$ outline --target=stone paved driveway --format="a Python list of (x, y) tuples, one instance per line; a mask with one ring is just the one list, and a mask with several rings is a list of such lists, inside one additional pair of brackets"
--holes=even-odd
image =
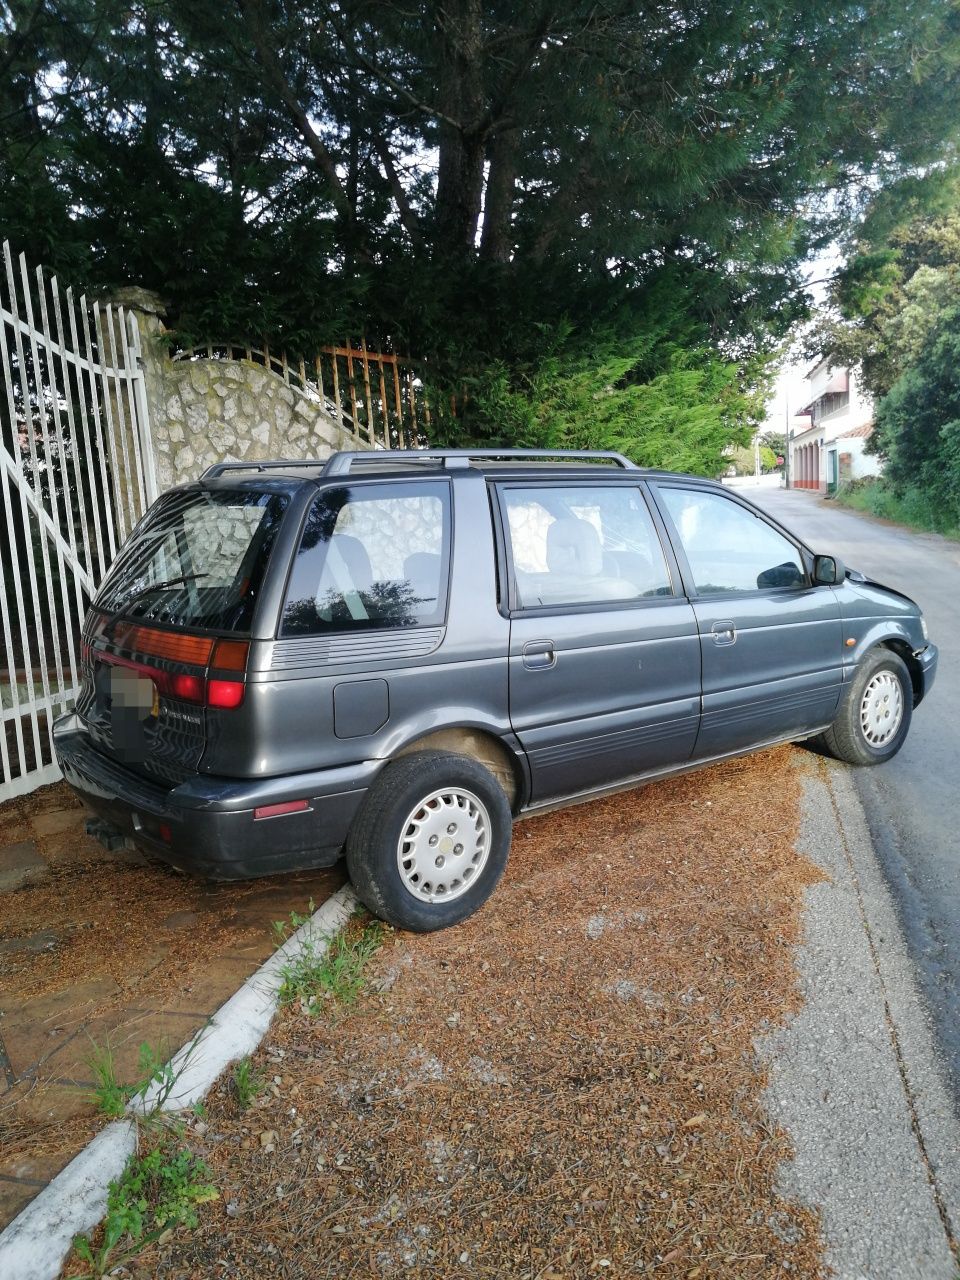
[(0, 1229), (66, 1164), (102, 1123), (91, 1097), (94, 1057), (109, 1052), (120, 1080), (135, 1080), (141, 1044), (166, 1057), (187, 1041), (273, 949), (273, 923), (325, 900), (344, 880), (342, 869), (219, 886), (182, 876), (131, 851), (108, 852), (84, 833), (85, 813), (65, 786), (59, 784), (0, 807)]

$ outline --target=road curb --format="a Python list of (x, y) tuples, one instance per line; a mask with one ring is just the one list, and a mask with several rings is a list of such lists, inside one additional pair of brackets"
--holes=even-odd
[[(134, 1110), (181, 1110), (202, 1099), (228, 1064), (256, 1050), (277, 1011), (277, 997), (284, 964), (308, 943), (323, 950), (359, 905), (350, 887), (344, 886), (321, 906), (219, 1009), (201, 1031), (170, 1060), (175, 1082), (172, 1088), (156, 1084)], [(0, 1274), (7, 1280), (56, 1280), (75, 1235), (95, 1228), (106, 1212), (109, 1183), (120, 1175), (136, 1146), (136, 1123), (133, 1119), (110, 1122), (30, 1203), (0, 1234)]]
[(960, 1122), (940, 1059), (931, 1022), (918, 987), (891, 894), (873, 850), (868, 825), (852, 772), (830, 762), (827, 767), (835, 810), (852, 870), (858, 881), (862, 912), (886, 1000), (891, 1033), (916, 1126), (918, 1140), (929, 1166), (929, 1172), (946, 1230), (960, 1266)]
[(851, 771), (837, 763), (797, 753), (804, 789), (799, 851), (818, 865), (825, 878), (807, 890), (803, 940), (796, 954), (804, 1005), (788, 1024), (767, 1036), (757, 1049), (770, 1068), (765, 1106), (791, 1137), (795, 1157), (781, 1168), (780, 1192), (819, 1211), (827, 1263), (837, 1280), (957, 1280), (956, 1226), (959, 1202), (960, 1129), (890, 895), (877, 861)]

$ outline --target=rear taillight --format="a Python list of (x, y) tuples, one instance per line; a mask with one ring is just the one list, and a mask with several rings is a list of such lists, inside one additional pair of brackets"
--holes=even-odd
[(207, 682), (206, 691), (206, 705), (217, 708), (230, 709), (237, 707), (242, 703), (246, 685), (241, 681), (232, 680), (212, 679)]
[(97, 655), (102, 661), (132, 668), (150, 677), (159, 692), (177, 700), (218, 709), (234, 709), (242, 704), (245, 693), (245, 675), (249, 646), (248, 641), (224, 640), (171, 633), (131, 624), (121, 624), (113, 637), (113, 643), (131, 650), (139, 657), (169, 659), (207, 668), (203, 673), (172, 672), (159, 669), (151, 663), (103, 652)]
[[(168, 692), (174, 697), (186, 701), (200, 704), (204, 702), (204, 691), (205, 682), (203, 677), (191, 674), (175, 673), (169, 675), (166, 683)], [(158, 681), (158, 687), (163, 687)]]
[(221, 640), (216, 643), (210, 663), (211, 668), (226, 670), (245, 672), (249, 646), (246, 641)]
[[(222, 709), (234, 709), (242, 704), (245, 692), (244, 678), (249, 648), (248, 641), (220, 640), (215, 644), (210, 661), (206, 684), (205, 701), (207, 706)], [(231, 678), (223, 678), (227, 672)]]

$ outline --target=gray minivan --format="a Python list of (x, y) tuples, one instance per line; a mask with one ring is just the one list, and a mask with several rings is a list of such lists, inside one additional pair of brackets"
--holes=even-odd
[(325, 462), (223, 463), (159, 498), (127, 541), (88, 612), (82, 642), (83, 683), (74, 712), (56, 722), (54, 739), (66, 779), (104, 823), (181, 869), (221, 880), (331, 864), (345, 852), (353, 885), (370, 910), (400, 927), (428, 931), (464, 920), (488, 898), (506, 866), (513, 818), (604, 794), (784, 741), (816, 738), (833, 755), (856, 764), (878, 764), (897, 753), (936, 671), (937, 654), (917, 604), (809, 548), (737, 494), (705, 479), (637, 468), (617, 454), (430, 450), (338, 454)]

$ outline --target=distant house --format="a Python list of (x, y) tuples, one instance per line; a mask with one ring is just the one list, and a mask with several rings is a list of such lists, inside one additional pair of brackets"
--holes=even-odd
[(873, 401), (859, 389), (854, 370), (832, 367), (827, 359), (822, 359), (806, 373), (806, 404), (795, 429), (791, 429), (789, 442), (791, 487), (833, 492), (842, 483), (864, 476), (878, 474), (881, 469), (880, 459), (865, 453), (865, 445), (872, 432)]

